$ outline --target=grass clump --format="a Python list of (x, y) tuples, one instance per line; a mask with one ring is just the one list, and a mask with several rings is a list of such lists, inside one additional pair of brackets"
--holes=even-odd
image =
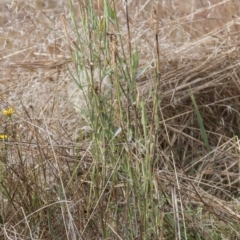
[[(5, 89), (1, 104), (2, 112), (0, 180), (1, 188), (1, 210), (0, 217), (2, 239), (238, 239), (240, 235), (239, 194), (239, 75), (237, 51), (238, 34), (236, 34), (237, 20), (228, 16), (234, 7), (225, 1), (204, 6), (199, 3), (174, 12), (174, 6), (151, 1), (138, 3), (127, 1), (69, 1), (67, 14), (61, 14), (46, 34), (48, 52), (42, 52), (41, 46), (34, 53), (30, 48), (24, 49), (33, 62), (14, 59), (10, 53), (6, 55), (11, 66), (1, 57), (6, 70), (2, 75), (10, 74), (6, 69), (17, 68), (20, 75), (11, 75), (12, 83)], [(206, 14), (220, 14), (219, 7), (226, 9), (224, 15), (210, 22)], [(28, 80), (22, 85), (15, 79), (25, 77), (28, 72)], [(45, 7), (38, 2), (39, 14), (46, 14)], [(43, 94), (40, 97), (32, 98), (33, 93)], [(31, 22), (38, 21), (30, 14)], [(50, 45), (54, 34), (55, 44)], [(40, 29), (41, 24), (35, 22)]]

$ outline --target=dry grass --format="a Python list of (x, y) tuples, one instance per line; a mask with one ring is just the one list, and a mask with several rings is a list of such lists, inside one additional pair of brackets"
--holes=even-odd
[[(212, 0), (207, 2), (198, 0), (164, 1), (129, 1), (127, 13), (119, 0), (115, 5), (110, 1), (94, 1), (92, 9), (89, 1), (73, 1), (73, 10), (65, 1), (40, 1), (20, 0), (15, 2), (1, 1), (0, 64), (0, 105), (2, 110), (13, 106), (14, 112), (11, 116), (1, 115), (0, 170), (1, 198), (0, 209), (1, 239), (198, 239), (240, 239), (240, 140), (240, 95), (239, 44), (240, 6), (237, 1)], [(158, 30), (151, 16), (153, 5), (157, 11), (160, 21)], [(159, 43), (159, 50), (156, 46), (156, 38)], [(104, 24), (98, 16), (103, 16)], [(116, 11), (117, 23), (114, 14)]]

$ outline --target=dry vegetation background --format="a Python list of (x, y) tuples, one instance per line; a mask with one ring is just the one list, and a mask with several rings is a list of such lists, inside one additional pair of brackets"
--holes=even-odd
[[(71, 80), (67, 71), (66, 63), (71, 62), (71, 54), (67, 45), (62, 17), (70, 18), (67, 1), (4, 1), (0, 2), (2, 10), (0, 16), (1, 30), (0, 34), (1, 58), (1, 73), (2, 107), (9, 105), (15, 107), (17, 112), (23, 114), (27, 110), (33, 114), (35, 118), (50, 111), (51, 116), (46, 115), (49, 121), (60, 120), (63, 125), (71, 125), (74, 130), (78, 123), (73, 126), (76, 121), (73, 117), (72, 107), (62, 99), (69, 94), (67, 86)], [(237, 2), (229, 1), (223, 4), (222, 1), (203, 1), (186, 0), (182, 1), (160, 1), (156, 3), (152, 1), (141, 2), (129, 1), (130, 19), (132, 26), (132, 41), (141, 53), (140, 61), (142, 65), (153, 61), (155, 44), (151, 29), (150, 16), (153, 4), (157, 8), (160, 19), (161, 51), (163, 62), (162, 72), (167, 69), (168, 73), (183, 78), (187, 84), (189, 79), (199, 74), (202, 67), (196, 62), (207, 63), (203, 60), (210, 53), (211, 61), (218, 52), (227, 44), (230, 37), (229, 33), (234, 32), (236, 41), (238, 37), (236, 34), (238, 26), (237, 20), (231, 17), (237, 15), (239, 6)], [(119, 20), (122, 25), (123, 37), (126, 36), (125, 17), (121, 4), (117, 4)], [(226, 65), (228, 60), (236, 53), (235, 48), (231, 48), (224, 57), (219, 64)], [(180, 65), (190, 69), (189, 64), (193, 65), (190, 73), (183, 68), (176, 68)], [(69, 27), (68, 33), (74, 36), (74, 30)], [(167, 94), (171, 94), (172, 89), (168, 87)], [(96, 10), (101, 14), (98, 9), (96, 0)], [(207, 41), (212, 44), (206, 47)], [(200, 35), (202, 40), (196, 41)], [(176, 80), (172, 78), (172, 85)], [(163, 81), (168, 85), (170, 81)], [(196, 46), (200, 47), (197, 52)], [(195, 64), (199, 68), (194, 68)], [(170, 67), (174, 71), (169, 71)]]
[[(157, 152), (159, 160), (154, 166), (155, 185), (168, 193), (180, 198), (185, 209), (190, 208), (202, 209), (203, 219), (210, 215), (208, 224), (217, 220), (216, 229), (222, 228), (222, 238), (216, 238), (198, 227), (200, 219), (192, 217), (185, 221), (192, 224), (192, 231), (201, 232), (201, 239), (235, 239), (239, 238), (240, 210), (239, 198), (240, 178), (240, 79), (239, 59), (240, 25), (240, 5), (238, 1), (204, 0), (184, 0), (140, 1), (128, 0), (132, 47), (139, 50), (139, 68), (150, 64), (145, 73), (136, 79), (141, 99), (149, 103), (147, 111), (150, 115), (152, 105), (149, 93), (153, 87), (152, 74), (154, 67), (156, 54), (154, 34), (151, 19), (152, 6), (156, 7), (159, 18), (159, 34), (161, 69), (161, 81), (157, 87), (161, 98), (161, 117), (159, 121), (162, 128), (158, 140), (159, 148)], [(35, 212), (40, 215), (34, 221), (45, 221), (41, 214), (52, 215), (38, 209), (45, 209), (54, 202), (54, 196), (61, 196), (57, 186), (61, 181), (68, 186), (65, 198), (58, 197), (56, 201), (70, 201), (67, 213), (56, 210), (59, 216), (71, 213), (76, 225), (67, 224), (63, 221), (57, 221), (53, 213), (53, 228), (59, 229), (63, 226), (71, 232), (79, 232), (80, 238), (67, 233), (62, 239), (105, 239), (98, 229), (98, 224), (87, 220), (85, 208), (89, 186), (93, 155), (89, 146), (89, 140), (78, 142), (79, 134), (84, 135), (84, 130), (88, 124), (75, 109), (72, 98), (73, 93), (77, 89), (72, 79), (75, 73), (72, 55), (77, 34), (71, 23), (71, 16), (68, 1), (60, 0), (37, 1), (27, 0), (0, 0), (0, 106), (2, 110), (12, 106), (15, 110), (11, 124), (4, 114), (1, 118), (0, 133), (12, 133), (7, 143), (1, 141), (1, 159), (4, 178), (0, 177), (2, 187), (11, 186), (10, 190), (1, 192), (1, 237), (12, 236), (8, 239), (51, 239), (47, 225), (32, 232), (22, 231), (29, 228), (25, 217)], [(126, 16), (120, 0), (115, 2), (125, 51), (128, 50)], [(203, 141), (203, 134), (199, 129), (199, 121), (189, 91), (191, 87), (204, 124), (208, 139), (207, 143)], [(69, 186), (72, 166), (78, 156), (80, 163), (78, 169), (83, 186), (76, 182)], [(73, 1), (78, 22), (80, 35), (82, 30), (79, 8), (79, 2), (83, 4), (88, 1)], [(101, 17), (103, 11), (103, 1), (94, 1), (95, 12)], [(113, 231), (111, 239), (124, 239), (120, 228), (118, 234)], [(38, 188), (32, 189), (33, 183), (40, 172), (45, 174), (38, 179)], [(163, 233), (154, 239), (170, 239)], [(57, 239), (63, 232), (59, 230), (54, 233)], [(33, 200), (32, 195), (43, 195), (37, 200)], [(98, 201), (91, 206), (97, 211)], [(11, 197), (6, 198), (6, 192), (11, 193)], [(177, 191), (173, 186), (178, 186), (181, 190)], [(174, 157), (176, 166), (171, 165)], [(176, 170), (179, 178), (174, 177)], [(169, 205), (163, 210), (168, 212)], [(6, 160), (6, 151), (10, 152)], [(141, 153), (135, 157), (141, 159)], [(80, 219), (84, 214), (85, 220)], [(79, 191), (86, 192), (79, 195)], [(92, 218), (92, 213), (87, 216)], [(86, 226), (90, 226), (86, 232)], [(115, 28), (111, 26), (114, 33)]]

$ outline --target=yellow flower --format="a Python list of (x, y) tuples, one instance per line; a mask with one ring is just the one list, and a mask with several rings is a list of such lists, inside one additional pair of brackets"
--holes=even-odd
[(8, 116), (10, 117), (14, 112), (14, 110), (11, 106), (9, 109), (5, 109), (2, 111), (3, 115)]
[(4, 139), (2, 140), (7, 139), (8, 136), (5, 134), (0, 134), (0, 139)]

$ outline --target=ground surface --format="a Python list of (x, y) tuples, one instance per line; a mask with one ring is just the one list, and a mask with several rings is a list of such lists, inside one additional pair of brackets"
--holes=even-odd
[[(116, 98), (105, 104), (104, 112), (95, 107), (97, 123), (77, 111), (80, 106), (76, 83), (86, 81), (84, 73), (77, 71), (76, 54), (85, 59), (89, 73), (91, 40), (81, 51), (71, 15), (74, 11), (80, 38), (85, 40), (84, 29), (80, 15), (82, 9), (86, 9), (85, 1), (73, 1), (73, 12), (67, 0), (15, 0), (0, 0), (0, 110), (14, 108), (13, 116), (0, 115), (1, 152), (0, 181), (2, 188), (0, 209), (1, 237), (16, 239), (66, 239), (151, 239), (181, 239), (197, 239), (237, 239), (239, 235), (239, 168), (240, 107), (239, 100), (240, 95), (238, 50), (239, 18), (240, 5), (237, 1), (203, 0), (129, 1), (129, 17), (132, 48), (139, 52), (139, 74), (136, 78), (138, 96), (130, 106), (136, 110), (136, 125), (125, 121), (126, 102), (123, 101), (123, 119), (118, 120), (119, 106), (115, 106)], [(123, 46), (117, 45), (119, 53), (123, 50), (129, 55), (128, 36), (126, 17), (122, 1), (116, 1), (116, 10), (119, 23), (118, 31), (112, 16), (109, 33), (122, 36)], [(155, 5), (160, 20), (158, 32), (160, 51), (161, 80), (156, 86), (157, 97), (154, 101), (153, 73), (156, 65), (156, 50), (154, 28), (150, 16)], [(119, 60), (119, 83), (124, 82), (124, 71), (130, 66)], [(94, 11), (100, 18), (103, 13), (103, 1), (94, 1)], [(156, 99), (161, 103), (154, 119), (153, 108)], [(85, 131), (96, 127), (93, 140)], [(97, 49), (101, 43), (92, 38), (93, 49)], [(112, 108), (116, 118), (112, 119), (107, 115)], [(153, 159), (154, 165), (150, 168), (146, 160)], [(158, 130), (152, 135), (152, 127), (156, 123)], [(125, 126), (127, 134), (119, 134)], [(94, 81), (99, 83), (99, 79), (94, 74)], [(4, 142), (4, 134), (10, 137)], [(191, 88), (195, 98), (189, 93)], [(137, 127), (141, 130), (133, 134)]]

